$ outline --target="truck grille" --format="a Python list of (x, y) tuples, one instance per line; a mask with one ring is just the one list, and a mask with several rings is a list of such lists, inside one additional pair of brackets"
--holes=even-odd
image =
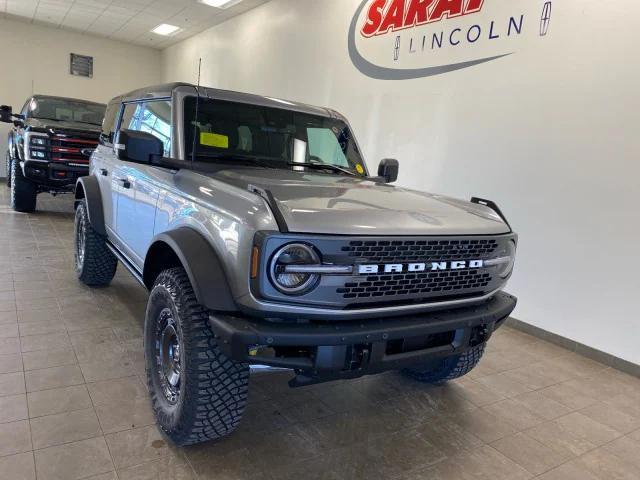
[(347, 246), (342, 247), (342, 252), (348, 252), (349, 257), (366, 258), (367, 262), (376, 263), (422, 261), (472, 260), (486, 258), (496, 250), (498, 243), (495, 239), (471, 240), (403, 240), (353, 241)]
[(98, 133), (93, 134), (84, 132), (61, 132), (57, 131), (51, 137), (50, 141), (51, 157), (52, 161), (69, 163), (83, 165), (88, 165), (92, 151), (97, 148), (98, 142)]

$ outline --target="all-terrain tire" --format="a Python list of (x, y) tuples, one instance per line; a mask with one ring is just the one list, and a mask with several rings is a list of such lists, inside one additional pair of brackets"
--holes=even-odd
[(24, 177), (22, 170), (16, 158), (11, 163), (11, 206), (15, 211), (29, 213), (33, 212), (36, 208), (37, 190), (36, 185), (28, 179)]
[(462, 377), (467, 374), (477, 366), (481, 359), (485, 350), (486, 342), (472, 348), (460, 355), (444, 358), (422, 365), (417, 365), (403, 370), (404, 373), (417, 381), (434, 384), (439, 384)]
[[(187, 275), (183, 268), (171, 268), (160, 273), (149, 296), (144, 328), (145, 358), (148, 385), (153, 409), (160, 429), (176, 445), (189, 445), (224, 437), (233, 432), (239, 424), (247, 403), (249, 379), (249, 366), (226, 357), (219, 348), (217, 341), (208, 324), (208, 311), (198, 303)], [(170, 322), (178, 337), (179, 353), (172, 356), (179, 356), (180, 372), (178, 385), (171, 385), (167, 381), (161, 351), (165, 336), (161, 331)], [(166, 393), (169, 386), (174, 389)]]
[(11, 187), (11, 158), (9, 150), (7, 150), (6, 155), (6, 183), (7, 187)]
[(75, 229), (74, 259), (76, 274), (79, 280), (89, 286), (106, 286), (111, 282), (115, 275), (117, 269), (118, 261), (112, 252), (106, 247), (106, 239), (95, 231), (91, 225), (88, 215), (86, 201), (82, 199), (79, 203), (76, 209), (75, 220)]

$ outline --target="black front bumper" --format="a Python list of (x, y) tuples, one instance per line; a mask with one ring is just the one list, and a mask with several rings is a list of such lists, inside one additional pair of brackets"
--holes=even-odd
[(235, 360), (255, 364), (294, 369), (299, 373), (297, 385), (301, 378), (308, 379), (307, 384), (343, 378), (350, 378), (404, 367), (438, 358), (460, 354), (474, 346), (487, 341), (493, 332), (514, 310), (517, 299), (501, 291), (484, 304), (410, 316), (349, 322), (276, 323), (252, 318), (210, 314), (209, 323), (224, 353)]
[(89, 174), (89, 166), (74, 166), (63, 163), (51, 162), (47, 163), (31, 161), (26, 161), (24, 167), (24, 173), (25, 177), (39, 185), (42, 190), (69, 191), (73, 191), (77, 179)]

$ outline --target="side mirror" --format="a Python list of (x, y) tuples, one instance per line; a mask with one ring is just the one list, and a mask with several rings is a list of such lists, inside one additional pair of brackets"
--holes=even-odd
[(149, 133), (145, 132), (124, 129), (119, 131), (115, 143), (115, 147), (118, 159), (143, 164), (150, 164), (153, 157), (162, 157), (164, 153), (164, 146), (161, 140)]
[(394, 159), (383, 159), (380, 163), (378, 169), (378, 176), (382, 178), (386, 183), (392, 183), (396, 181), (398, 177), (399, 169), (399, 162)]
[(1, 106), (0, 107), (0, 122), (7, 123), (13, 123), (13, 117), (12, 106), (3, 105)]

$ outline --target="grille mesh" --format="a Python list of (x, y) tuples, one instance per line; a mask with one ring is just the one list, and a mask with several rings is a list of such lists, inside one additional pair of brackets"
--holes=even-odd
[(395, 296), (426, 294), (424, 295), (454, 294), (464, 291), (472, 290), (486, 287), (491, 282), (491, 275), (477, 270), (462, 270), (458, 271), (445, 271), (369, 276), (361, 281), (347, 283), (344, 288), (337, 288), (337, 293), (342, 294), (344, 299), (365, 298), (375, 298)]
[(498, 248), (498, 241), (491, 239), (470, 239), (468, 240), (390, 240), (352, 241), (346, 246), (342, 247), (342, 251), (347, 253), (349, 257), (361, 258), (373, 263), (420, 261), (472, 260), (486, 258)]

